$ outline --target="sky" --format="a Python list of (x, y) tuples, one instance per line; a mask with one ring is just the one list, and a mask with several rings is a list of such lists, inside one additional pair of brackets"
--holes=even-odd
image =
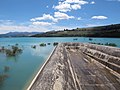
[(0, 34), (3, 34), (9, 32), (43, 32), (57, 30), (69, 29), (86, 27), (101, 26), (103, 25), (116, 24), (120, 23), (120, 0), (0, 0)]

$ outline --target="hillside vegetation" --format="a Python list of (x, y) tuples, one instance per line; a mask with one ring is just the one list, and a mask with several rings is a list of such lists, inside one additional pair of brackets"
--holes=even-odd
[(62, 31), (53, 31), (40, 34), (33, 35), (32, 37), (120, 37), (120, 24), (111, 24), (113, 25), (101, 26), (96, 27), (82, 28), (78, 28), (70, 30), (66, 29), (65, 29)]

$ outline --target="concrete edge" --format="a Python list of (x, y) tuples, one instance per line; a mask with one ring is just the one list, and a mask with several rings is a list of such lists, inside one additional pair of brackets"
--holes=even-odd
[(27, 89), (28, 90), (30, 90), (33, 85), (35, 82), (37, 78), (46, 65), (49, 61), (51, 57), (56, 49), (58, 45), (56, 46), (55, 47), (50, 54), (45, 62), (39, 70), (37, 74), (35, 76), (30, 84)]

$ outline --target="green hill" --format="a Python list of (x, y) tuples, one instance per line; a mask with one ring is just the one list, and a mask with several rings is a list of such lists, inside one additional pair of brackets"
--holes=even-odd
[(82, 28), (78, 28), (70, 30), (66, 29), (62, 31), (53, 31), (40, 34), (33, 35), (32, 37), (120, 37), (120, 24), (111, 24), (113, 25), (101, 26), (96, 27)]

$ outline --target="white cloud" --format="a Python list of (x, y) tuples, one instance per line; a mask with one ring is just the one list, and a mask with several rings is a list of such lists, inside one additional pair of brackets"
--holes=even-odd
[(108, 17), (104, 16), (94, 16), (90, 18), (94, 19), (98, 19), (103, 20), (104, 19), (108, 19)]
[[(66, 19), (70, 19), (75, 18), (74, 16), (70, 16), (64, 13), (58, 12), (54, 12), (54, 16), (52, 16), (49, 14), (43, 14), (43, 16), (42, 17), (38, 17), (30, 19), (30, 21), (31, 21), (33, 25), (40, 25), (45, 26), (55, 24), (57, 21), (58, 23), (58, 20)], [(47, 21), (47, 20), (51, 20), (51, 22), (46, 22), (45, 23), (45, 19)], [(41, 20), (44, 20), (44, 23), (43, 21)]]
[[(56, 25), (54, 22), (48, 23), (50, 22), (43, 22), (37, 21), (31, 22), (27, 23), (29, 22), (24, 23), (20, 24), (22, 23), (17, 24), (11, 20), (0, 20), (0, 34), (2, 34), (10, 32), (45, 32), (53, 30), (58, 30), (69, 29), (72, 27), (70, 26), (60, 26)], [(66, 19), (75, 18), (72, 16), (68, 16), (67, 14), (61, 13), (63, 14), (56, 13), (56, 18), (54, 18), (59, 20), (62, 19)], [(12, 22), (13, 23), (8, 23), (8, 22)]]
[[(42, 25), (34, 25), (30, 23), (32, 22), (27, 23), (29, 22), (16, 24), (16, 22), (12, 20), (0, 20), (0, 34), (3, 34), (9, 32), (44, 32), (49, 31), (48, 27), (44, 26), (45, 25), (44, 23), (42, 27)], [(47, 25), (47, 24), (46, 23), (46, 25)]]
[(106, 0), (109, 1), (116, 1), (120, 2), (120, 0)]
[(80, 17), (78, 17), (77, 20), (82, 20), (82, 18)]
[(54, 17), (49, 14), (43, 14), (43, 16), (42, 17), (38, 17), (30, 19), (30, 21), (35, 21), (46, 20), (50, 20), (55, 21)]
[(86, 24), (87, 27), (91, 27), (98, 26), (98, 24)]
[(82, 0), (66, 0), (64, 1), (60, 1), (58, 5), (57, 6), (53, 6), (54, 9), (62, 12), (67, 12), (73, 10), (81, 9), (81, 5), (89, 4), (87, 3), (89, 2)]
[(70, 4), (66, 3), (59, 3), (59, 5), (55, 6), (53, 6), (53, 8), (62, 12), (66, 12), (71, 10), (71, 8)]
[(76, 28), (72, 26), (59, 26), (53, 25), (52, 28), (52, 30), (58, 31), (58, 30), (71, 29)]
[(0, 20), (0, 25), (9, 25), (14, 23), (14, 21), (10, 20)]
[(93, 27), (100, 26), (104, 26), (106, 24), (97, 23), (95, 24), (86, 24), (85, 27), (87, 26), (88, 27)]
[(93, 2), (90, 2), (90, 4), (95, 4), (95, 1), (91, 1)]
[(66, 19), (70, 19), (75, 18), (74, 16), (70, 16), (64, 13), (59, 12), (55, 12), (54, 15), (54, 17), (58, 20)]
[(76, 3), (81, 5), (88, 4), (88, 2), (83, 0), (65, 0), (65, 3), (69, 3), (72, 4)]
[(54, 23), (45, 22), (41, 22), (37, 21), (32, 23), (34, 25), (46, 26), (49, 26), (53, 24)]
[(71, 5), (71, 8), (74, 10), (81, 9), (81, 6), (78, 4), (73, 4), (75, 5)]
[(0, 28), (0, 34), (2, 34), (10, 32), (45, 32), (49, 30), (48, 28), (39, 26), (29, 25), (28, 26), (22, 25), (1, 25)]

